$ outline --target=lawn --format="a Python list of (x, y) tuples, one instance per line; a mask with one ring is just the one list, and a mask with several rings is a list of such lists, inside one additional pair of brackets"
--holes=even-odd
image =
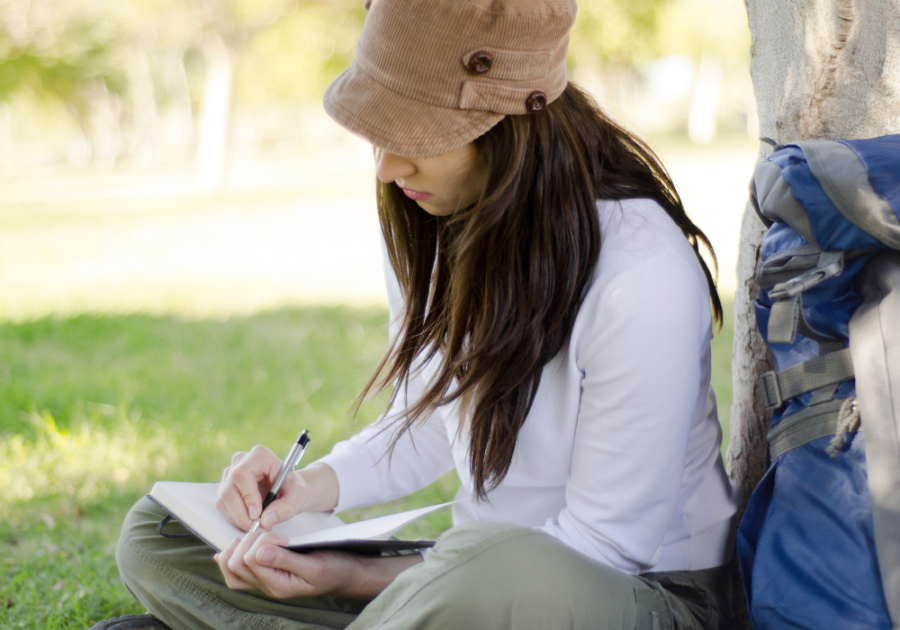
[[(335, 443), (378, 415), (385, 402), (383, 397), (364, 405), (356, 425), (346, 413), (386, 346), (386, 308), (376, 305), (384, 296), (377, 222), (371, 198), (371, 159), (353, 146), (328, 153), (317, 149), (314, 162), (235, 165), (231, 188), (208, 195), (193, 194), (182, 175), (162, 182), (154, 176), (87, 175), (0, 182), (0, 434), (0, 628), (82, 629), (111, 616), (142, 611), (119, 581), (113, 550), (125, 512), (157, 479), (218, 480), (232, 453), (262, 442), (280, 454), (303, 427), (314, 437), (307, 462), (325, 453)], [(718, 168), (716, 182), (748, 171), (731, 153), (714, 155), (698, 166), (694, 156), (672, 170), (680, 188), (726, 262), (733, 235), (723, 207), (739, 213), (742, 201), (726, 202), (718, 190), (707, 196), (710, 168)], [(725, 328), (713, 342), (713, 377), (724, 427), (730, 405), (731, 315), (728, 309)], [(380, 506), (341, 515), (349, 520), (452, 498), (458, 483), (452, 474), (394, 506)], [(405, 530), (404, 535), (430, 537), (449, 527), (449, 513), (437, 513)], [(726, 293), (731, 263), (724, 263)]]
[[(295, 437), (300, 427), (309, 427), (313, 438), (308, 459), (323, 455), (333, 443), (356, 430), (346, 410), (385, 347), (385, 310), (378, 308), (312, 307), (283, 309), (219, 321), (137, 315), (72, 317), (0, 324), (0, 510), (3, 518), (0, 527), (0, 628), (85, 628), (100, 619), (129, 612), (142, 612), (120, 582), (114, 563), (115, 542), (124, 513), (155, 479), (217, 480), (231, 453), (262, 442), (279, 451)], [(714, 342), (716, 379), (723, 410), (729, 407), (731, 336), (728, 328)], [(394, 507), (409, 508), (451, 498), (458, 484), (450, 475)], [(437, 513), (406, 531), (409, 536), (434, 536), (449, 525), (449, 514)], [(359, 423), (374, 418), (384, 402), (383, 398), (363, 407)], [(350, 519), (384, 512), (385, 507), (348, 513)]]

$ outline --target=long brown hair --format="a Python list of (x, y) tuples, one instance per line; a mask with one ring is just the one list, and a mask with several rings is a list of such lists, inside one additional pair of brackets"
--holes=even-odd
[(653, 198), (665, 209), (692, 245), (708, 281), (715, 323), (721, 325), (722, 311), (713, 276), (698, 250), (702, 242), (715, 266), (715, 256), (705, 234), (687, 217), (671, 179), (652, 151), (641, 141), (608, 119), (589, 95), (570, 83), (562, 95), (541, 113), (506, 117), (474, 143), (488, 180), (480, 201), (447, 217), (431, 216), (406, 197), (395, 184), (378, 183), (378, 209), (389, 257), (406, 301), (401, 330), (357, 401), (356, 408), (374, 387), (380, 391), (395, 383), (391, 404), (422, 362), (433, 359), (439, 362), (435, 375), (422, 396), (395, 419), (394, 446), (401, 435), (440, 406), (459, 400), (461, 419), (470, 415), (468, 453), (476, 497), (482, 498), (505, 477), (511, 463), (518, 434), (534, 401), (544, 366), (565, 348), (581, 301), (595, 269), (601, 244), (597, 199)]

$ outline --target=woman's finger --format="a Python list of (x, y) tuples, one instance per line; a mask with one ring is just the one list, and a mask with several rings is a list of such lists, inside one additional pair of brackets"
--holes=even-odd
[(249, 585), (253, 588), (260, 588), (261, 582), (250, 567), (248, 567), (244, 559), (248, 552), (263, 532), (247, 533), (234, 549), (227, 561), (227, 569), (243, 582)]
[(353, 581), (360, 569), (358, 557), (351, 554), (327, 551), (302, 554), (281, 547), (289, 540), (271, 533), (267, 533), (257, 539), (244, 555), (244, 563), (254, 573), (259, 584), (259, 588), (272, 597), (281, 598), (330, 594), (338, 591)]
[(296, 474), (289, 474), (286, 479), (279, 493), (278, 498), (274, 501), (264, 510), (260, 522), (261, 527), (268, 531), (276, 524), (288, 520), (301, 511), (308, 495), (308, 488)]
[(254, 519), (250, 517), (246, 504), (243, 497), (235, 485), (231, 483), (226, 483), (223, 490), (220, 486), (220, 495), (216, 503), (218, 509), (236, 526), (243, 531), (248, 531)]
[(244, 562), (247, 568), (253, 572), (259, 589), (271, 597), (280, 599), (290, 597), (320, 595), (326, 592), (306, 579), (311, 575), (316, 575), (320, 572), (315, 567), (321, 563), (310, 555), (296, 553), (279, 546), (288, 543), (287, 539), (281, 538), (274, 534), (268, 533), (260, 537), (244, 556)]
[(260, 517), (262, 509), (262, 495), (268, 490), (280, 471), (282, 462), (271, 450), (257, 444), (249, 453), (236, 453), (232, 459), (232, 464), (220, 485), (217, 506), (220, 511), (228, 517), (231, 522), (244, 531), (249, 529), (253, 521)]
[(316, 563), (310, 562), (311, 559), (308, 554), (301, 554), (288, 550), (276, 544), (264, 544), (256, 548), (251, 549), (245, 557), (245, 561), (251, 568), (262, 567), (269, 569), (285, 571), (299, 577), (308, 582), (315, 581), (320, 572)]
[(239, 544), (239, 539), (235, 538), (231, 542), (226, 548), (214, 556), (214, 559), (218, 565), (223, 576), (226, 584), (229, 588), (237, 590), (251, 590), (257, 588), (242, 579), (229, 568), (228, 564)]
[(231, 482), (239, 494), (244, 507), (244, 512), (251, 521), (257, 519), (261, 513), (262, 505), (262, 497), (260, 493), (259, 482), (267, 476), (264, 471), (255, 467), (239, 465), (233, 469), (231, 476)]

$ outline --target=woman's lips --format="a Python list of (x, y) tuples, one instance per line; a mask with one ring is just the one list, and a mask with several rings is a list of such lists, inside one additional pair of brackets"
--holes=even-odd
[(400, 187), (405, 195), (415, 201), (423, 201), (429, 199), (433, 195), (430, 193), (416, 191)]

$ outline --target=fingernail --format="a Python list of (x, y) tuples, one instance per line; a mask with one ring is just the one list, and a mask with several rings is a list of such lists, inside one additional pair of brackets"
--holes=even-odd
[(278, 523), (278, 517), (276, 513), (266, 515), (263, 519), (262, 524), (264, 528), (269, 529), (273, 526)]
[(275, 552), (271, 549), (267, 548), (262, 548), (258, 553), (257, 560), (262, 564), (269, 564), (273, 561), (275, 556)]
[(252, 504), (247, 506), (249, 516), (252, 520), (256, 520), (259, 516), (259, 509), (256, 504)]

